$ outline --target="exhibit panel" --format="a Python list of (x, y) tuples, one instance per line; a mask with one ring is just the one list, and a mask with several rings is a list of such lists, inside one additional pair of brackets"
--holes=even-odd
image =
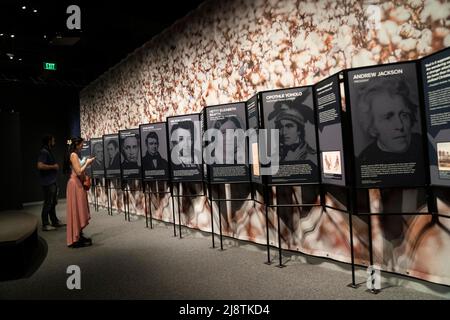
[(430, 170), (431, 185), (450, 187), (450, 48), (444, 50), (422, 59), (420, 63), (421, 64), (422, 80), (424, 97), (428, 143), (428, 151)]
[(168, 180), (169, 178), (168, 143), (167, 145), (167, 124), (164, 122), (158, 123), (144, 124), (139, 127), (140, 134), (142, 173), (143, 171), (143, 177), (145, 181), (155, 181)]
[(322, 182), (326, 184), (342, 186), (346, 185), (345, 173), (344, 152), (343, 136), (341, 115), (342, 111), (339, 74), (337, 74), (320, 82), (314, 86), (315, 96), (317, 109), (318, 133), (321, 167), (321, 174)]
[(103, 139), (101, 138), (91, 138), (90, 143), (91, 141), (91, 155), (95, 157), (95, 159), (91, 166), (92, 176), (96, 178), (101, 178), (105, 176), (105, 167), (104, 156)]
[(103, 141), (105, 164), (105, 168), (106, 178), (110, 179), (115, 178), (120, 178), (120, 156), (119, 139), (118, 134), (103, 135)]
[(200, 119), (200, 113), (190, 114), (192, 115), (169, 117), (167, 118), (171, 167), (171, 178), (173, 182), (194, 181), (203, 181), (202, 146), (201, 128)]
[(235, 103), (216, 106), (205, 107), (206, 116), (207, 142), (204, 149), (205, 161), (208, 163), (210, 176), (210, 183), (249, 182), (248, 158), (246, 138), (247, 122), (246, 116), (245, 103)]
[(127, 130), (119, 130), (119, 137), (120, 158), (121, 162), (120, 165), (121, 173), (121, 179), (124, 180), (141, 179), (141, 159), (140, 140), (139, 129), (129, 129)]
[(360, 187), (376, 188), (391, 187), (413, 187), (426, 186), (426, 174), (421, 117), (416, 62), (406, 62), (393, 64), (346, 70), (347, 85), (349, 94), (347, 102), (350, 109), (355, 163), (355, 186)]
[[(248, 146), (250, 169), (250, 173), (251, 181), (255, 183), (262, 184), (262, 176), (260, 168), (259, 157), (259, 139), (258, 137), (260, 125), (260, 116), (258, 98), (258, 94), (249, 99), (246, 103), (247, 114), (249, 134), (248, 137)], [(252, 133), (249, 131), (252, 130)]]
[[(303, 87), (261, 92), (261, 99), (262, 125), (266, 134), (260, 137), (260, 149), (265, 142), (268, 152), (260, 152), (261, 169), (271, 168), (272, 174), (267, 176), (267, 184), (282, 184), (287, 183), (310, 184), (320, 183), (316, 140), (316, 125), (312, 86)], [(266, 142), (261, 141), (265, 135)]]

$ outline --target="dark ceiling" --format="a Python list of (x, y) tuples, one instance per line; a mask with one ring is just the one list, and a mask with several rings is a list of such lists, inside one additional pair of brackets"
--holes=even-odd
[[(167, 1), (143, 1), (130, 0), (124, 1), (98, 1), (62, 0), (58, 1), (0, 0), (0, 83), (7, 82), (28, 83), (34, 85), (47, 85), (65, 86), (81, 88), (95, 79), (130, 53), (199, 6), (205, 0)], [(67, 7), (74, 4), (81, 8), (81, 30), (67, 30), (66, 21), (71, 14), (66, 13)], [(56, 62), (57, 71), (45, 71), (42, 62)]]

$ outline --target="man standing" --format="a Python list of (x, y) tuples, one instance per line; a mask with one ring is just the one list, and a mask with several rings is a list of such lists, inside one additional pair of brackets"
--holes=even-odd
[[(42, 225), (43, 231), (49, 231), (54, 230), (65, 225), (61, 224), (56, 215), (57, 193), (58, 188), (56, 183), (59, 166), (56, 162), (51, 150), (55, 145), (55, 138), (51, 135), (45, 135), (42, 140), (42, 147), (40, 151), (37, 164), (37, 168), (39, 171), (39, 175), (40, 183), (43, 189), (44, 197), (44, 202), (42, 210)], [(49, 222), (49, 216), (51, 221), (51, 226)]]

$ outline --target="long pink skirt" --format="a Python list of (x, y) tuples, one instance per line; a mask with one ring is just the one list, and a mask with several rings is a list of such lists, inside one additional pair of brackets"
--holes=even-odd
[(67, 245), (71, 245), (79, 240), (81, 231), (89, 224), (90, 217), (90, 213), (87, 196), (87, 192), (85, 191), (81, 182), (78, 176), (72, 171), (70, 178), (67, 184), (66, 196), (67, 206)]

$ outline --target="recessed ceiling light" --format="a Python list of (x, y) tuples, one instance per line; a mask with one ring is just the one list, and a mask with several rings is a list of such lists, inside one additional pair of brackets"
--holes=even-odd
[(13, 34), (11, 34), (10, 37), (13, 38), (16, 36)]
[(43, 36), (45, 40), (47, 37), (46, 35)]
[(0, 36), (3, 36), (5, 34), (1, 33), (0, 32)]
[(22, 9), (25, 10), (26, 8), (26, 6), (22, 6)]
[(34, 9), (33, 12), (36, 13), (37, 13), (37, 9)]
[(20, 61), (22, 61), (22, 58), (17, 59)]

